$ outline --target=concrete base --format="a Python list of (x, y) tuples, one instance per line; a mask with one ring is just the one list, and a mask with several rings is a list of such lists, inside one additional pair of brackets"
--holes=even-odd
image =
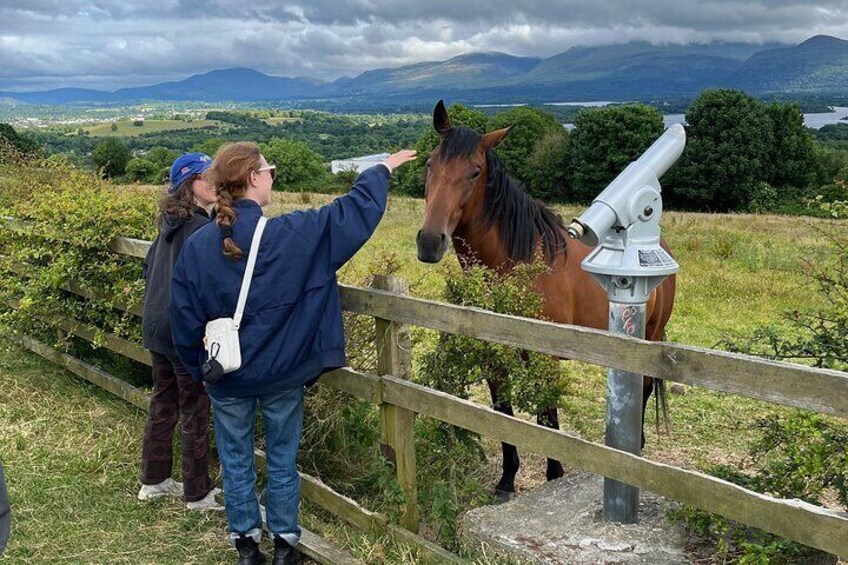
[(466, 513), (462, 522), (462, 535), (468, 544), (486, 544), (492, 549), (522, 561), (561, 565), (636, 564), (669, 565), (691, 562), (684, 552), (686, 535), (680, 526), (670, 524), (665, 517), (663, 498), (644, 492), (640, 493), (639, 523), (626, 525), (603, 522), (602, 516), (603, 477), (582, 473), (573, 473), (518, 496), (509, 503), (475, 509)]

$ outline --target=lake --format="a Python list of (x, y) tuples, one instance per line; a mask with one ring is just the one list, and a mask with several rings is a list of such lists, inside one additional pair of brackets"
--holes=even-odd
[[(848, 107), (834, 107), (834, 112), (822, 113), (804, 113), (804, 119), (805, 125), (810, 128), (819, 129), (826, 125), (838, 123), (843, 123), (848, 124), (848, 121), (841, 119), (848, 116)], [(666, 128), (676, 123), (682, 123), (684, 120), (684, 114), (666, 114), (663, 117)]]

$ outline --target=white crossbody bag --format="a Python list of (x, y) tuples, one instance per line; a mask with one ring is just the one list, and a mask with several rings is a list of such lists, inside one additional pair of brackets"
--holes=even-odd
[(212, 320), (206, 324), (204, 342), (208, 357), (207, 362), (203, 365), (202, 370), (206, 381), (213, 384), (219, 380), (223, 374), (238, 370), (241, 365), (241, 355), (239, 337), (239, 329), (249, 291), (262, 234), (267, 220), (263, 215), (256, 226), (234, 316)]

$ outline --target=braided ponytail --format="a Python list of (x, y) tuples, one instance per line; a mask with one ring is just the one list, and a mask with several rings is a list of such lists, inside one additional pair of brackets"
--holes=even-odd
[(243, 255), (242, 251), (233, 240), (233, 232), (232, 227), (236, 219), (236, 215), (232, 197), (226, 188), (222, 188), (218, 190), (216, 222), (220, 230), (223, 243), (224, 255), (234, 261), (240, 260)]
[(226, 143), (219, 149), (214, 158), (212, 165), (205, 175), (215, 188), (217, 196), (217, 208), (216, 223), (221, 231), (223, 254), (235, 262), (243, 258), (243, 252), (234, 241), (232, 228), (237, 220), (237, 213), (233, 205), (234, 201), (243, 197), (247, 190), (250, 174), (258, 168), (261, 158), (260, 150), (257, 144), (250, 142)]

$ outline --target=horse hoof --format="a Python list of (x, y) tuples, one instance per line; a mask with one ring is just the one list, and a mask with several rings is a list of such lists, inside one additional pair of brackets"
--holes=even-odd
[(515, 492), (504, 491), (496, 488), (495, 493), (495, 504), (503, 504), (512, 500), (515, 496)]

